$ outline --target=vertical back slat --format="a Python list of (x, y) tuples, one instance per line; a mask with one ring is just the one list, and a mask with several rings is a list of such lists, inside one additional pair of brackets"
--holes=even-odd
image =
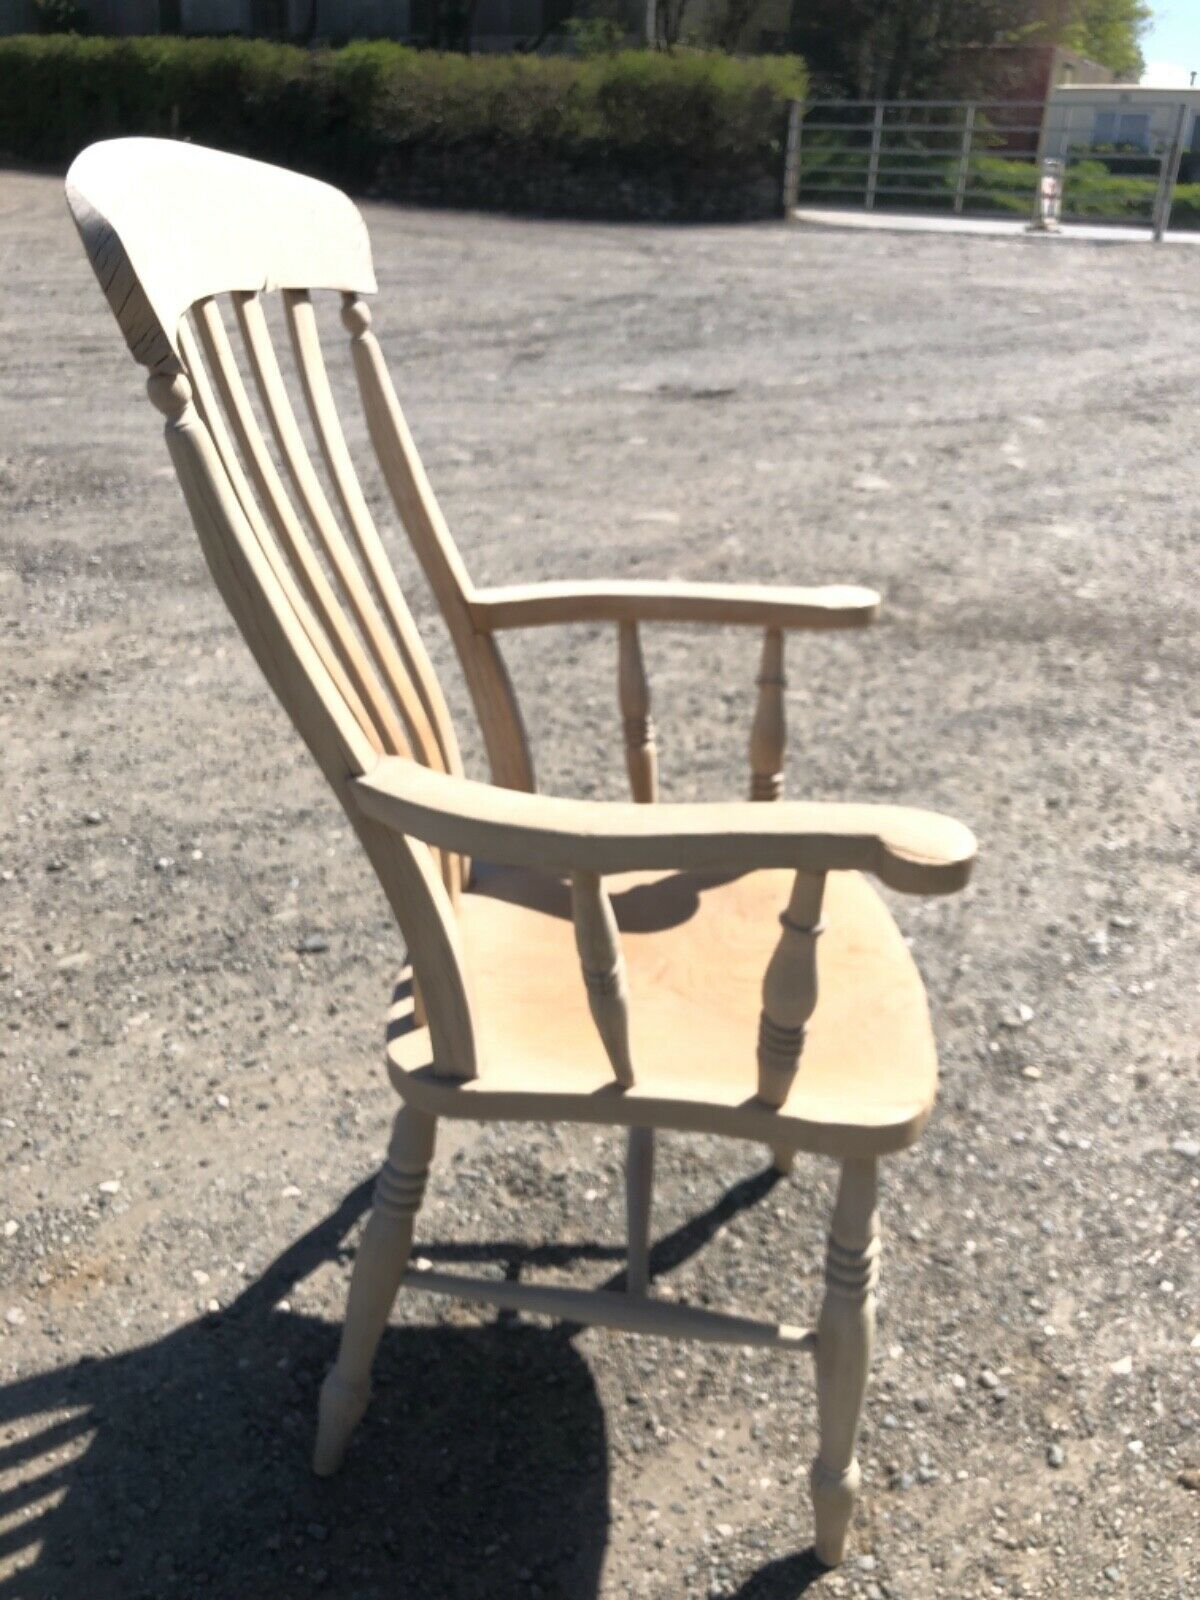
[(352, 335), (351, 350), (372, 445), (395, 505), (449, 628), (477, 714), (495, 783), (531, 793), (536, 787), (530, 747), (516, 698), (494, 635), (477, 629), (468, 604), (473, 590), (418, 454), (377, 341), (370, 328), (370, 312), (360, 297), (345, 297), (345, 319)]
[(441, 770), (461, 776), (462, 763), (447, 707), (424, 646), (385, 551), (348, 450), (325, 365), (313, 303), (307, 291), (283, 291), (283, 299), (297, 367), (312, 425), (346, 520), (378, 602), (390, 626), (392, 637), (437, 743)]
[[(391, 691), (419, 761), (437, 770), (444, 770), (441, 749), (423, 705), (355, 561), (314, 469), (288, 394), (259, 296), (240, 292), (233, 296), (236, 315), (260, 398), (289, 478), (373, 658)], [(448, 853), (442, 856), (443, 871), (450, 893), (456, 896), (466, 876), (466, 862)]]
[[(256, 528), (245, 513), (229, 469), (231, 445), (189, 329), (175, 333), (183, 364), (198, 376), (195, 388), (189, 375), (153, 375), (146, 385), (152, 401), (166, 418), (165, 436), (183, 493), (215, 581), (262, 670), (337, 792), (344, 798), (348, 777), (372, 770), (379, 756), (378, 745), (349, 711), (350, 703), (327, 662), (337, 659), (311, 635), (317, 626), (279, 552), (261, 539), (262, 519)], [(198, 400), (201, 392), (216, 430), (205, 419)], [(229, 453), (223, 458), (216, 441)]]
[(363, 703), (370, 709), (383, 749), (393, 753), (408, 753), (410, 749), (385, 691), (348, 622), (325, 573), (305, 535), (270, 456), (236, 364), (219, 308), (214, 300), (206, 300), (193, 308), (201, 341), (230, 424), (261, 500), (307, 597)]
[(259, 296), (239, 293), (233, 299), (255, 381), (278, 447), (293, 486), (350, 607), (372, 657), (394, 695), (421, 761), (440, 770), (440, 750), (423, 707), (408, 685), (406, 670), (378, 611), (321, 486), (306, 447), (281, 373)]
[(177, 335), (181, 356), (199, 374), (210, 416), (219, 422), (213, 433), (186, 378), (152, 377), (150, 395), (167, 419), (165, 436), (211, 572), (255, 656), (348, 813), (374, 865), (406, 939), (424, 995), (435, 1058), (458, 1077), (477, 1075), (476, 1034), (459, 930), (453, 907), (426, 846), (367, 819), (350, 795), (352, 777), (371, 768), (377, 752), (347, 712), (350, 703), (328, 668), (333, 652), (319, 650), (309, 631), (312, 615), (286, 565), (270, 547), (243, 508), (228, 461), (216, 446), (217, 435), (230, 448), (190, 330)]
[[(269, 532), (225, 426), (192, 332), (186, 321), (180, 324), (178, 339), (199, 415), (211, 438), (221, 464), (264, 557), (298, 619), (308, 639), (365, 737), (376, 751), (384, 750), (379, 732), (324, 630), (303, 596)], [(283, 699), (279, 685), (272, 685)]]

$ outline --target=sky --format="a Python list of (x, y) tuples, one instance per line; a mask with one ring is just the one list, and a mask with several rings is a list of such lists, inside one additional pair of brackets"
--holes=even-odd
[(1141, 82), (1167, 87), (1188, 86), (1191, 71), (1197, 71), (1197, 85), (1200, 86), (1200, 0), (1163, 0), (1153, 4), (1153, 21), (1141, 43), (1146, 69)]

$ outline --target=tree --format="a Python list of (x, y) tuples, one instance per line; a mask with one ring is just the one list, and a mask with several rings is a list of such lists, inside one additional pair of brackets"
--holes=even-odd
[(737, 52), (750, 25), (758, 19), (759, 14), (765, 7), (767, 0), (725, 0), (715, 11), (706, 36), (709, 41), (719, 49), (731, 53)]
[(82, 33), (87, 30), (89, 19), (86, 10), (72, 0), (34, 0), (35, 16), (39, 32), (46, 34), (67, 33)]
[(680, 39), (689, 0), (649, 0), (647, 12), (647, 29), (653, 26), (653, 41), (658, 47), (672, 50)]
[(964, 52), (971, 48), (1020, 44), (1062, 44), (1083, 52), (1124, 77), (1138, 77), (1143, 63), (1138, 41), (1151, 16), (1147, 0), (793, 0), (791, 45), (804, 56), (818, 84), (862, 98), (917, 97), (961, 92)]
[(1071, 9), (1077, 14), (1067, 24), (1058, 40), (1110, 68), (1124, 81), (1137, 81), (1145, 65), (1139, 42), (1152, 18), (1151, 6), (1143, 0), (1078, 0)]
[(819, 82), (861, 98), (917, 96), (940, 90), (952, 53), (963, 46), (994, 42), (1003, 27), (1004, 13), (1018, 13), (1028, 21), (1028, 0), (794, 0), (791, 41)]

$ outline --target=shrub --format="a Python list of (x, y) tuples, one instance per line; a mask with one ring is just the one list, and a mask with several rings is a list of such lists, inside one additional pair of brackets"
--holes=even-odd
[(360, 190), (424, 202), (586, 215), (730, 218), (774, 215), (779, 209), (786, 102), (805, 92), (804, 63), (790, 56), (740, 60), (716, 53), (625, 51), (581, 57), (466, 56), (417, 51), (389, 43), (358, 43), (332, 53), (240, 39), (108, 39), (55, 36), (0, 39), (0, 150), (10, 158), (63, 165), (92, 140), (126, 134), (169, 134), (297, 167)]

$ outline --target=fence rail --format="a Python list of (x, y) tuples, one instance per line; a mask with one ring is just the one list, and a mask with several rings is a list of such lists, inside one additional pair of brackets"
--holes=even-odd
[[(1064, 216), (1151, 227), (1160, 239), (1173, 215), (1176, 226), (1200, 227), (1200, 138), (1188, 138), (1195, 125), (1189, 104), (1164, 101), (1132, 114), (1098, 93), (1095, 102), (1078, 95), (1066, 101), (814, 101), (797, 108), (788, 140), (789, 203), (892, 209), (940, 211), (955, 215), (1032, 216), (1043, 160), (1060, 162)], [(1112, 132), (1113, 138), (1097, 139), (1097, 131)]]

